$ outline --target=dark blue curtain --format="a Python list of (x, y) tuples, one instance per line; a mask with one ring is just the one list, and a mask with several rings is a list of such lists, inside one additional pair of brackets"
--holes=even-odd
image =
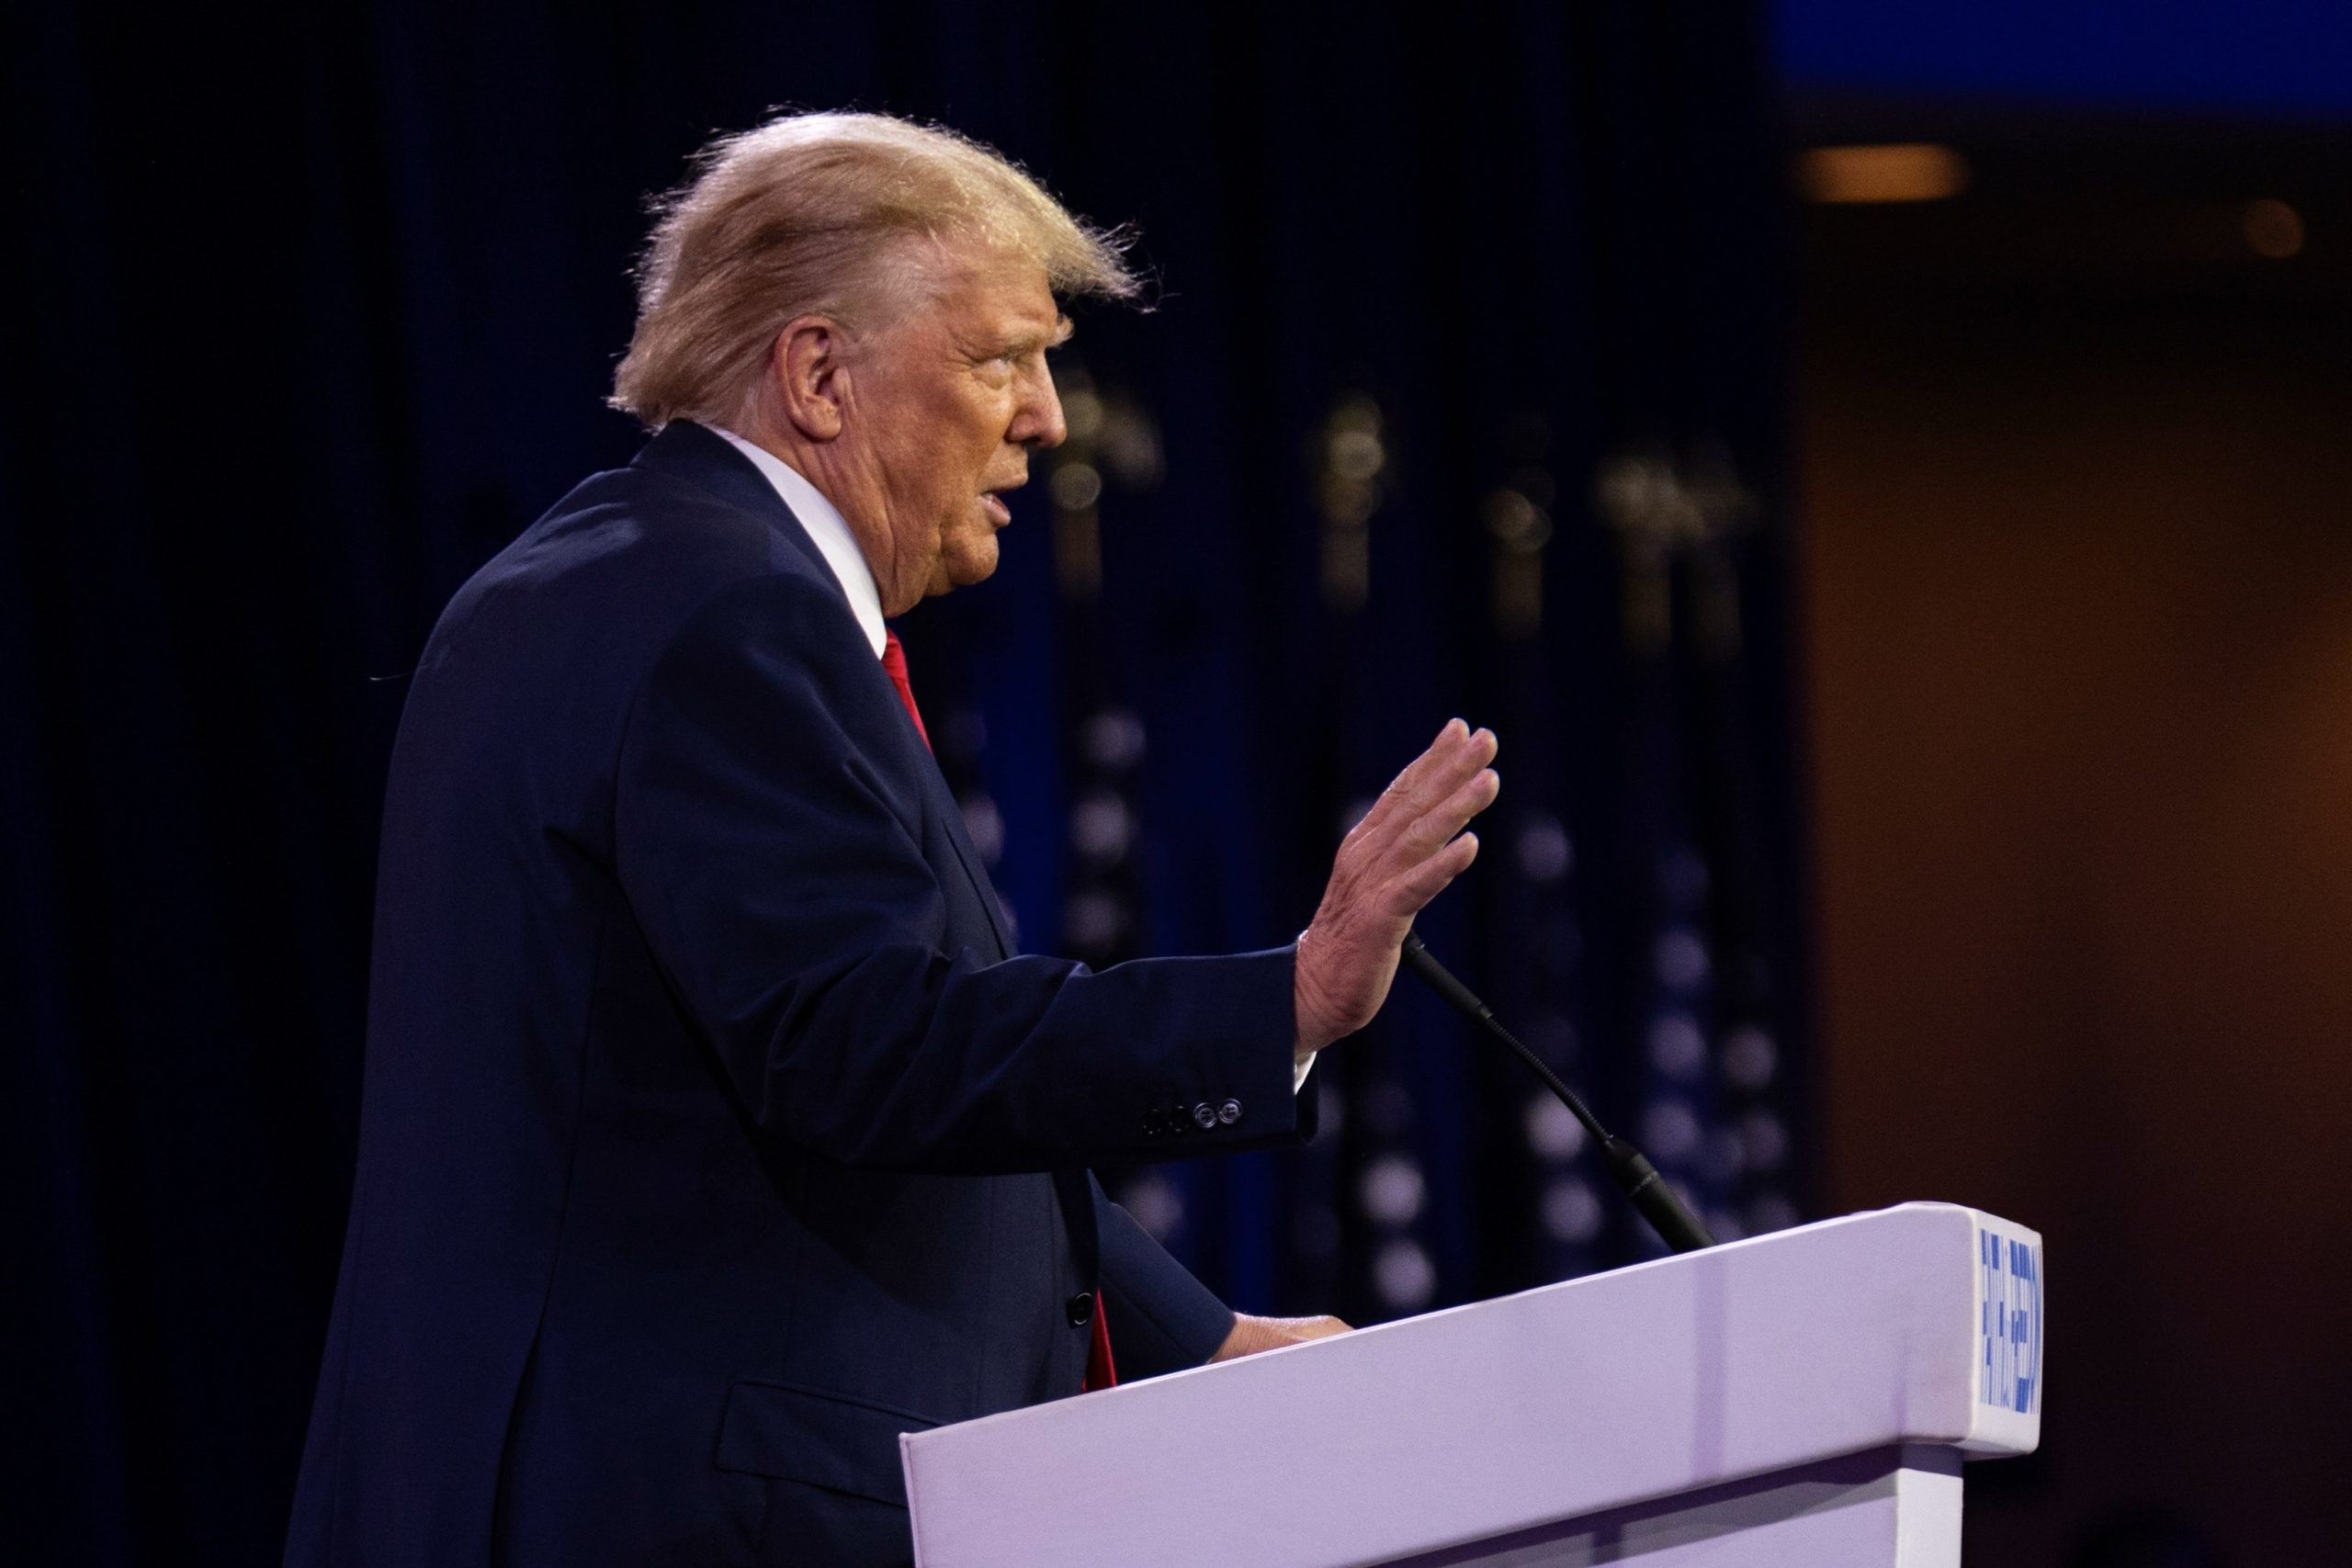
[[(1804, 997), (1780, 449), (1779, 180), (1754, 7), (1612, 0), (1250, 6), (647, 5), (100, 7), (28, 0), (0, 20), (9, 299), (0, 441), (0, 908), (13, 1382), (2, 1549), (16, 1562), (250, 1563), (274, 1554), (300, 1444), (347, 1196), (380, 781), (410, 661), (453, 588), (583, 472), (627, 458), (639, 434), (599, 402), (628, 331), (643, 196), (679, 178), (686, 152), (778, 105), (867, 107), (944, 119), (1025, 161), (1085, 214), (1138, 224), (1158, 289), (1149, 314), (1090, 310), (1064, 363), (1076, 434), (1023, 493), (998, 579), (909, 618), (917, 686), (1029, 946), (1102, 958), (1279, 943), (1306, 922), (1346, 818), (1454, 712), (1501, 730), (1506, 786), (1479, 869), (1424, 921), (1430, 942), (1652, 1151), (1727, 1233), (1788, 1223), (1802, 1208)], [(1641, 1255), (1567, 1122), (1411, 988), (1315, 1074), (1332, 1134), (1305, 1154), (1113, 1174), (1139, 1213), (1239, 1306), (1380, 1317), (1544, 1281)]]

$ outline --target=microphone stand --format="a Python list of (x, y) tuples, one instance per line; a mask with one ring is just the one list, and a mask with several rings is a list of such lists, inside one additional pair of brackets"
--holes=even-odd
[(1600, 1148), (1611, 1179), (1672, 1251), (1682, 1254), (1716, 1245), (1711, 1235), (1634, 1145), (1606, 1131), (1585, 1102), (1537, 1055), (1503, 1027), (1487, 1006), (1426, 950), (1417, 932), (1408, 932), (1402, 945), (1401, 962), (1460, 1014), (1518, 1055), (1570, 1111)]

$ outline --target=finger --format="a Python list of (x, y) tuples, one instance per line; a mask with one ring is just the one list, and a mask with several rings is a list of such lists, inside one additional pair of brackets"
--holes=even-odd
[(1441, 805), (1414, 821), (1398, 839), (1398, 853), (1408, 862), (1423, 858), (1445, 846), (1477, 815), (1491, 806), (1499, 790), (1499, 776), (1490, 769), (1483, 769), (1461, 784)]
[(1498, 745), (1491, 731), (1481, 729), (1469, 736), (1460, 750), (1430, 773), (1420, 796), (1422, 814), (1440, 808), (1494, 760)]
[(1391, 915), (1409, 920), (1474, 862), (1480, 847), (1476, 833), (1464, 832), (1426, 861), (1391, 881), (1388, 890), (1388, 906)]
[(1395, 826), (1396, 820), (1419, 812), (1431, 774), (1442, 767), (1445, 760), (1471, 737), (1467, 725), (1458, 717), (1448, 720), (1428, 748), (1394, 779), (1357, 825), (1357, 832), (1372, 838)]
[(1474, 862), (1479, 847), (1476, 834), (1465, 831), (1435, 854), (1392, 882), (1385, 896), (1386, 911), (1394, 918), (1409, 920)]
[(1436, 804), (1445, 801), (1464, 782), (1493, 760), (1498, 745), (1491, 730), (1472, 731), (1454, 719), (1430, 748), (1396, 780), (1360, 825), (1361, 841), (1377, 844), (1385, 842)]

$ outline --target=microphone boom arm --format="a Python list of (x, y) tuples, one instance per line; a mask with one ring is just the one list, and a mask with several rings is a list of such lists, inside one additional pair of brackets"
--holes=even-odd
[(1460, 1014), (1517, 1055), (1568, 1110), (1600, 1148), (1612, 1180), (1672, 1251), (1681, 1254), (1714, 1246), (1713, 1238), (1643, 1153), (1629, 1141), (1607, 1132), (1583, 1100), (1528, 1046), (1503, 1027), (1488, 1007), (1428, 952), (1417, 932), (1408, 932), (1402, 945), (1400, 961)]

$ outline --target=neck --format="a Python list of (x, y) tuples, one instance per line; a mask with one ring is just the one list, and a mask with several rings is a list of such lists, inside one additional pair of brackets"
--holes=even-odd
[(786, 419), (770, 416), (764, 408), (756, 408), (741, 423), (729, 426), (736, 434), (791, 467), (833, 506), (847, 526), (873, 578), (886, 615), (901, 615), (920, 602), (921, 592), (904, 595), (898, 588), (891, 538), (881, 507), (864, 503), (871, 487), (861, 484), (845, 442), (810, 440)]

